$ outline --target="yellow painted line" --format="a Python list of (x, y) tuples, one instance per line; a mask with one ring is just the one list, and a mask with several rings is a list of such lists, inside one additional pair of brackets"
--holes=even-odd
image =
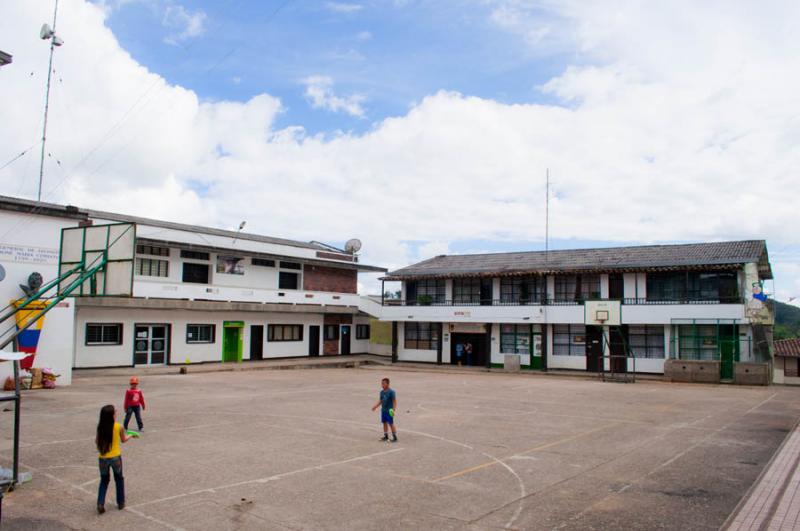
[[(620, 423), (613, 423), (607, 425), (573, 435), (548, 443), (543, 444), (512, 455), (523, 455), (539, 451), (571, 441), (617, 425)], [(487, 462), (446, 475), (432, 480), (435, 483), (449, 480), (458, 477), (498, 464), (498, 461), (487, 461)], [(513, 456), (510, 456), (503, 459), (507, 459)]]

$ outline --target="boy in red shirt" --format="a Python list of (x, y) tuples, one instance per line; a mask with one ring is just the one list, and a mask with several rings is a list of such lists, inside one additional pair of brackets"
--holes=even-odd
[(147, 409), (146, 408), (145, 402), (142, 391), (138, 387), (138, 378), (134, 376), (130, 380), (130, 388), (125, 392), (124, 406), (125, 412), (124, 427), (126, 431), (132, 414), (135, 414), (136, 419), (139, 431), (143, 431), (143, 423), (141, 417), (141, 410)]

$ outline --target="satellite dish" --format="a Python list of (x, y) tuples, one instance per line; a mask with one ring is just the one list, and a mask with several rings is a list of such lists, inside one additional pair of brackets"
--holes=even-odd
[(46, 23), (42, 25), (40, 32), (40, 38), (44, 40), (48, 39), (53, 36), (54, 32), (53, 31), (47, 23)]
[(358, 239), (354, 238), (347, 241), (345, 245), (345, 250), (349, 253), (354, 254), (358, 252), (362, 246), (362, 242)]

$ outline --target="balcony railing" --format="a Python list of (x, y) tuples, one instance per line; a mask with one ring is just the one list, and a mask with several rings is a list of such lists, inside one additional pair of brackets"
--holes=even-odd
[[(583, 305), (585, 299), (542, 299), (522, 301), (517, 300), (499, 299), (462, 300), (456, 299), (423, 299), (409, 300), (383, 298), (381, 304), (385, 306), (425, 306), (440, 307), (463, 306), (570, 306)], [(721, 297), (714, 299), (691, 298), (681, 299), (659, 299), (637, 298), (625, 298), (621, 300), (622, 304), (629, 305), (702, 305), (735, 304), (744, 304), (744, 299), (737, 297)]]
[(626, 298), (622, 299), (622, 303), (626, 305), (704, 305), (727, 304), (743, 304), (745, 299), (738, 297), (721, 297), (713, 298), (691, 297), (683, 297), (681, 298)]
[(431, 306), (435, 307), (452, 306), (540, 306), (544, 305), (557, 306), (573, 306), (582, 304), (583, 300), (554, 300), (556, 299), (520, 301), (497, 299), (467, 300), (459, 300), (455, 299), (447, 300), (421, 300), (383, 299), (382, 304), (385, 306)]

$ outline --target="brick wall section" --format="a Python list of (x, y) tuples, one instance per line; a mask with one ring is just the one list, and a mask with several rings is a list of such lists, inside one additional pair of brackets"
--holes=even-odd
[(357, 271), (353, 270), (322, 266), (314, 265), (305, 265), (303, 272), (303, 289), (307, 291), (316, 291), (346, 293), (357, 293)]
[[(349, 314), (324, 314), (323, 325), (335, 324), (333, 325), (352, 324), (354, 318)], [(338, 355), (340, 352), (340, 347), (341, 335), (340, 339), (332, 340), (323, 340), (323, 355)]]
[(328, 355), (339, 355), (339, 340), (323, 340), (323, 355), (327, 356)]

